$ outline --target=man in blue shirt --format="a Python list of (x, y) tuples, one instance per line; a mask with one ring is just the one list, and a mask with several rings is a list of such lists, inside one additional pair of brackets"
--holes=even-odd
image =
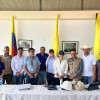
[(46, 70), (46, 60), (48, 56), (49, 55), (45, 53), (45, 47), (41, 47), (40, 49), (40, 53), (39, 53), (36, 55), (39, 59), (41, 63), (40, 68), (39, 74), (38, 77), (38, 85), (41, 85), (46, 84), (46, 75), (47, 77)]
[(5, 67), (3, 63), (3, 62), (0, 61), (0, 78), (2, 78), (4, 76), (5, 72)]
[(39, 57), (34, 56), (35, 52), (35, 49), (31, 48), (29, 48), (28, 53), (29, 51), (29, 56), (27, 56), (24, 60), (24, 69), (26, 73), (26, 84), (31, 83), (33, 85), (37, 85), (38, 80), (37, 76), (38, 78), (38, 74), (40, 67), (40, 62), (38, 58)]
[(58, 59), (55, 55), (54, 57), (54, 51), (55, 50), (51, 49), (49, 51), (49, 56), (46, 61), (46, 65), (47, 75), (47, 79), (48, 85), (50, 85), (54, 84), (54, 65), (53, 67), (54, 61)]

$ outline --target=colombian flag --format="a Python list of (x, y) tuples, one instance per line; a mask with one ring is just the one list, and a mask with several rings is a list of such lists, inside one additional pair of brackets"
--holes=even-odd
[(11, 38), (11, 43), (10, 47), (11, 45), (10, 50), (10, 54), (12, 57), (17, 55), (17, 51), (16, 38), (15, 33), (14, 20), (14, 16), (12, 16), (12, 25)]
[(55, 35), (54, 40), (53, 49), (55, 53), (55, 56), (58, 56), (59, 54), (60, 47), (59, 42), (58, 27), (58, 19), (59, 15), (57, 14), (56, 26), (55, 31)]

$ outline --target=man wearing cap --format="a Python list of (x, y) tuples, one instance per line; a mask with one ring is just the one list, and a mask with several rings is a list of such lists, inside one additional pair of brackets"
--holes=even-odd
[(29, 56), (27, 56), (24, 60), (24, 69), (26, 73), (26, 84), (32, 83), (30, 84), (35, 85), (37, 85), (38, 79), (38, 77), (37, 79), (40, 68), (40, 64), (41, 64), (37, 56), (33, 56), (35, 55), (35, 49), (33, 48), (29, 48), (28, 50)]
[(12, 78), (13, 74), (12, 76), (11, 62), (11, 56), (9, 54), (9, 47), (7, 46), (5, 46), (3, 51), (4, 53), (3, 58), (2, 56), (1, 62), (3, 62), (5, 67), (5, 75), (3, 77), (3, 85), (5, 82), (5, 80), (7, 84), (12, 84), (13, 82)]
[(11, 65), (11, 66), (13, 73), (13, 83), (16, 84), (22, 84), (23, 82), (24, 77), (24, 73), (23, 64), (24, 58), (22, 54), (23, 54), (23, 48), (19, 47), (18, 50), (18, 54), (12, 58)]
[(49, 51), (49, 56), (46, 61), (46, 64), (47, 76), (48, 85), (54, 84), (54, 69), (53, 65), (55, 60), (57, 60), (57, 58), (58, 57), (54, 56), (54, 51), (55, 50), (51, 49)]
[(93, 82), (94, 81), (96, 81), (96, 59), (94, 55), (89, 52), (93, 49), (87, 45), (83, 45), (85, 46), (82, 48), (80, 49), (82, 49), (84, 53), (81, 58), (83, 59), (84, 66), (83, 69), (82, 80), (84, 84), (89, 84)]
[(83, 60), (82, 59), (77, 57), (76, 55), (76, 51), (75, 50), (71, 50), (71, 52), (70, 53), (72, 57), (68, 59), (68, 63), (69, 75), (69, 79), (71, 80), (75, 79), (76, 80), (81, 80), (82, 79), (83, 65)]
[(54, 79), (54, 83), (55, 85), (59, 85), (63, 83), (62, 82), (66, 80), (68, 71), (68, 66), (67, 62), (64, 58), (64, 51), (60, 50), (62, 51), (59, 51), (59, 57), (56, 61), (55, 59), (54, 66), (54, 74), (55, 72)]

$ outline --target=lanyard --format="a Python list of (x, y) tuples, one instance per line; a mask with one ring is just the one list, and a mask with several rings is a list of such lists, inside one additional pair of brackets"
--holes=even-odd
[(33, 68), (33, 63), (34, 65), (33, 58), (30, 58), (31, 64), (31, 71), (32, 73), (34, 69)]

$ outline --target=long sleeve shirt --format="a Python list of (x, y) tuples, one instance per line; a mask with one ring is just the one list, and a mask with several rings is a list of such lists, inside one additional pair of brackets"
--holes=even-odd
[(66, 78), (68, 71), (68, 64), (66, 60), (62, 60), (61, 64), (58, 57), (58, 59), (54, 62), (54, 67), (55, 77), (57, 77), (56, 73), (61, 76), (61, 75), (65, 74), (67, 74), (63, 77)]
[(23, 65), (24, 59), (23, 55), (22, 57), (19, 57), (18, 55), (14, 57), (13, 57), (11, 62), (11, 66), (13, 73), (13, 75), (16, 75), (17, 72), (20, 72), (22, 76), (24, 74), (24, 70), (23, 67), (24, 63)]

